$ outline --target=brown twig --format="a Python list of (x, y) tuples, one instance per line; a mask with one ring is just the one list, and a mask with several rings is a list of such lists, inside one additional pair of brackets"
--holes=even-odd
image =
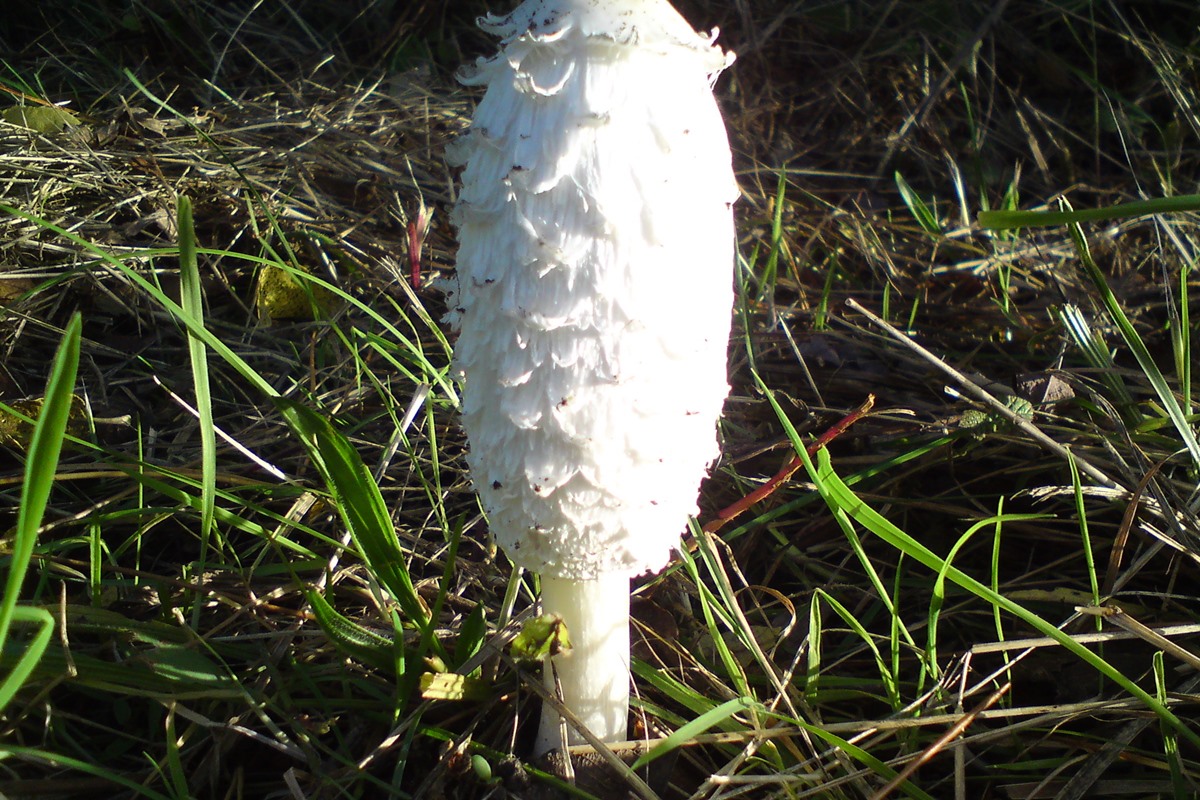
[[(798, 470), (803, 466), (804, 460), (798, 454), (770, 479), (757, 489), (716, 513), (716, 517), (705, 524), (702, 529), (707, 533), (712, 534), (720, 530), (728, 523), (752, 506), (764, 500), (771, 495)], [(874, 395), (869, 395), (860, 407), (844, 417), (822, 434), (811, 444), (806, 447), (807, 454), (811, 457), (843, 433), (853, 424), (871, 411), (875, 401)]]
[(916, 771), (963, 734), (979, 715), (996, 704), (1012, 687), (1012, 683), (1006, 683), (988, 696), (985, 700), (963, 716), (956, 723), (883, 787), (871, 797), (871, 800), (884, 800), (911, 778)]

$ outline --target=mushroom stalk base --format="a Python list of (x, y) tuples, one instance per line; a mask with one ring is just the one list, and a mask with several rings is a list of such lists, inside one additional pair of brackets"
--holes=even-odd
[[(552, 658), (546, 668), (546, 685), (551, 694), (561, 689), (563, 703), (603, 742), (620, 742), (626, 740), (629, 697), (629, 620), (630, 586), (628, 573), (605, 574), (594, 580), (574, 580), (541, 576), (543, 613), (559, 613), (565, 623), (572, 649)], [(559, 715), (548, 703), (543, 708), (535, 756), (557, 749), (563, 745)], [(566, 745), (585, 744), (586, 740), (568, 724)]]

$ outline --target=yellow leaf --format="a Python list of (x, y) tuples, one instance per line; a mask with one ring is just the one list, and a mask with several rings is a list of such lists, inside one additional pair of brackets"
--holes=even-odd
[(52, 106), (14, 106), (6, 109), (0, 114), (8, 123), (24, 127), (42, 134), (58, 133), (68, 128), (80, 125), (78, 118), (71, 112), (63, 108)]
[(472, 701), (481, 701), (488, 698), (491, 693), (490, 685), (480, 680), (453, 673), (426, 673), (421, 676), (419, 684), (423, 698), (431, 700)]
[(261, 269), (258, 276), (255, 295), (255, 305), (259, 318), (268, 323), (279, 320), (314, 320), (318, 313), (325, 314), (332, 308), (334, 296), (330, 291), (314, 284), (303, 285), (292, 273), (280, 267), (268, 265)]

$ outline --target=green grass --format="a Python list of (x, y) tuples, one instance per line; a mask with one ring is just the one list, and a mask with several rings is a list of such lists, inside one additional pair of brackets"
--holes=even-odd
[[(1107, 797), (1119, 785), (1148, 797), (1192, 797), (1200, 780), (1194, 673), (1200, 460), (1191, 372), (1198, 228), (1197, 10), (1183, 3), (1131, 12), (1101, 4), (1010, 2), (997, 17), (949, 3), (695, 3), (678, 4), (699, 25), (718, 24), (740, 60), (719, 82), (740, 180), (738, 296), (722, 461), (702, 491), (702, 514), (670, 568), (640, 582), (635, 598), (635, 720), (658, 742), (641, 762), (673, 763), (671, 785), (638, 792), (663, 798), (1025, 797), (1038, 783), (1062, 797)], [(353, 8), (316, 0), (279, 7), (104, 2), (77, 19), (46, 6), (4, 30), (1, 84), (17, 102), (67, 102), (83, 129), (39, 134), (3, 126), (0, 297), (0, 568), (5, 576), (0, 619), (0, 794), (93, 797), (492, 797), (525, 792), (510, 759), (526, 757), (538, 714), (540, 675), (509, 657), (508, 645), (533, 610), (533, 583), (495, 550), (467, 480), (441, 297), (429, 281), (452, 268), (454, 178), (441, 156), (472, 106), (449, 72), (491, 46), (469, 23), (477, 8), (420, 2)], [(801, 455), (803, 467), (723, 527), (704, 525)], [(430, 210), (419, 288), (409, 283), (408, 224)], [(876, 408), (814, 455), (805, 448), (871, 394)], [(1072, 391), (1052, 401), (1026, 395), (1022, 374), (1056, 379)], [(278, 320), (264, 308), (267, 280), (298, 292)], [(845, 303), (851, 299), (896, 327), (889, 333)], [(533, 783), (560, 784), (529, 766)]]
[[(6, 708), (42, 659), (53, 631), (54, 621), (46, 609), (19, 605), (21, 586), (29, 568), (36, 544), (37, 536), (51, 493), (73, 401), (73, 388), (78, 367), (81, 317), (73, 316), (65, 331), (63, 341), (53, 361), (41, 410), (30, 440), (4, 590), (0, 605), (0, 651), (9, 663), (8, 673), (0, 684), (0, 710)], [(36, 626), (36, 631), (28, 641), (8, 643), (14, 622), (24, 626)]]

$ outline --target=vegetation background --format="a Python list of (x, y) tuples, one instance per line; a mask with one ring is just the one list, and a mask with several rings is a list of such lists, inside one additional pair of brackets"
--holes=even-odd
[[(1200, 157), (1200, 12), (1194, 2), (1075, 0), (824, 2), (680, 0), (679, 9), (740, 56), (718, 84), (744, 197), (737, 207), (741, 257), (723, 461), (703, 489), (702, 514), (675, 566), (643, 582), (636, 598), (636, 726), (674, 760), (668, 782), (647, 786), (632, 773), (607, 795), (677, 798), (1076, 798), (1197, 796), (1198, 470), (1192, 344)], [(0, 558), (6, 574), (0, 617), (0, 796), (229, 798), (528, 797), (573, 791), (521, 761), (537, 717), (537, 667), (515, 663), (506, 646), (530, 611), (533, 585), (492, 548), (465, 475), (436, 276), (453, 268), (453, 174), (441, 157), (477, 100), (452, 79), (457, 66), (495, 48), (471, 23), (485, 2), (46, 0), (0, 20), (0, 209)], [(1119, 214), (1080, 226), (982, 228), (979, 212), (1045, 207), (1106, 208), (1125, 201), (1178, 196), (1171, 214)], [(799, 452), (873, 396), (874, 408), (809, 458)]]

